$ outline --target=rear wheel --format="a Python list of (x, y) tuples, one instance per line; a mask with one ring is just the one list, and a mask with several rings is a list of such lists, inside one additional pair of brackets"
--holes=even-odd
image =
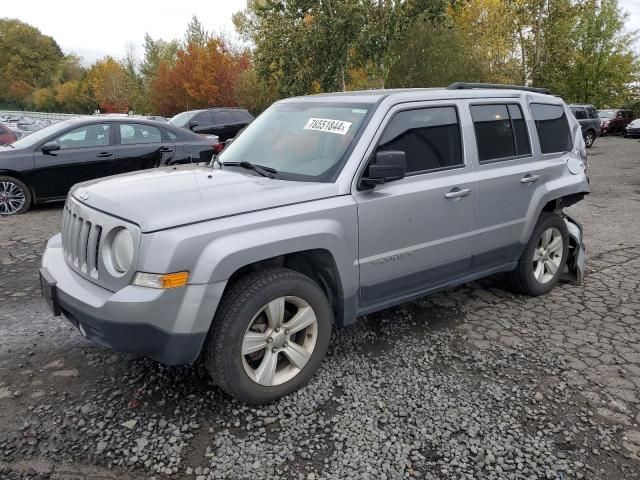
[(556, 214), (543, 213), (538, 222), (523, 253), (519, 259), (517, 268), (511, 274), (512, 285), (519, 291), (526, 294), (536, 296), (549, 292), (558, 282), (565, 266), (569, 248), (567, 227), (563, 218)]
[(314, 281), (298, 272), (283, 268), (271, 268), (249, 274), (231, 286), (220, 304), (207, 340), (204, 358), (205, 364), (214, 379), (227, 393), (241, 401), (256, 404), (271, 402), (300, 388), (311, 378), (320, 365), (328, 349), (333, 320), (333, 313), (324, 292)]
[(31, 204), (31, 194), (28, 187), (22, 182), (12, 177), (4, 176), (0, 176), (0, 215), (13, 215), (25, 213), (29, 208)]
[(588, 131), (585, 135), (585, 144), (587, 148), (591, 148), (593, 146), (596, 137), (594, 132), (592, 131)]

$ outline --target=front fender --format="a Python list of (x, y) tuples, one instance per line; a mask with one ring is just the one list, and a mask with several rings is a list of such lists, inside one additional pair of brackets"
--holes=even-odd
[(354, 264), (355, 252), (355, 245), (347, 241), (349, 234), (338, 220), (326, 219), (315, 219), (317, 220), (299, 221), (282, 225), (265, 226), (222, 236), (212, 241), (200, 254), (190, 278), (192, 283), (213, 283), (226, 280), (236, 271), (244, 266), (281, 255), (308, 250), (317, 249), (327, 250), (333, 257), (341, 278), (343, 286), (357, 285), (357, 270)]

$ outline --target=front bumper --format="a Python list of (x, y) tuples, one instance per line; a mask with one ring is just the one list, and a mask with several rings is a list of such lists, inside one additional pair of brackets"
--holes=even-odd
[(88, 339), (117, 351), (133, 353), (146, 356), (168, 365), (189, 364), (196, 360), (201, 350), (214, 314), (227, 282), (211, 284), (188, 285), (180, 288), (161, 290), (129, 285), (117, 292), (112, 292), (88, 281), (71, 270), (63, 258), (59, 234), (49, 240), (42, 261), (43, 278), (48, 278), (48, 283), (53, 285), (54, 314), (61, 313)]
[(632, 137), (640, 137), (640, 128), (630, 128), (632, 129), (627, 128), (626, 130), (625, 128), (625, 136)]

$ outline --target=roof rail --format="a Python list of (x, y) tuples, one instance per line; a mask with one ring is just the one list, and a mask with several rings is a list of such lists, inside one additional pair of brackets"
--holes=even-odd
[(502, 89), (519, 90), (532, 92), (544, 94), (551, 94), (551, 90), (546, 88), (539, 88), (522, 86), (514, 85), (498, 84), (486, 83), (476, 83), (458, 82), (454, 82), (446, 88), (450, 90), (469, 89)]

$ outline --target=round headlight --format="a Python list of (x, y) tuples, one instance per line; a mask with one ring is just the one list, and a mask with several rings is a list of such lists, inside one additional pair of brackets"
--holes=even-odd
[(132, 236), (127, 229), (123, 228), (115, 234), (111, 247), (111, 260), (116, 271), (120, 273), (126, 273), (130, 268), (133, 260), (134, 250), (134, 245)]

